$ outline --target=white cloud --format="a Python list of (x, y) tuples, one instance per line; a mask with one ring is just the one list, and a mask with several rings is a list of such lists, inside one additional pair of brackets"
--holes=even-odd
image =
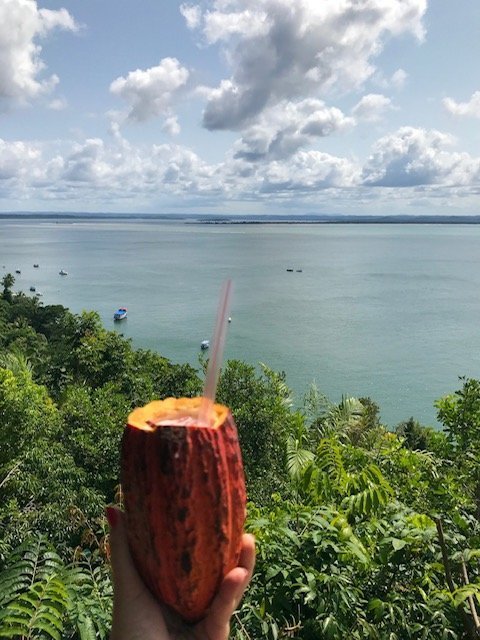
[(394, 88), (399, 89), (403, 88), (408, 77), (408, 74), (404, 70), (400, 68), (393, 73), (390, 80), (390, 83)]
[(348, 188), (356, 184), (359, 178), (359, 169), (350, 161), (317, 151), (300, 151), (286, 162), (271, 162), (263, 172), (263, 179), (260, 192), (266, 193), (279, 192), (296, 193), (300, 195), (304, 192), (309, 192), (338, 187)]
[(409, 76), (405, 70), (399, 67), (394, 73), (387, 77), (386, 78), (381, 69), (377, 69), (372, 77), (372, 84), (384, 90), (388, 89), (392, 89), (396, 91), (403, 89)]
[(167, 144), (135, 147), (122, 138), (117, 130), (115, 142), (109, 145), (99, 138), (88, 139), (84, 142), (75, 144), (70, 153), (65, 154), (64, 161), (59, 167), (58, 183), (73, 192), (89, 197), (99, 198), (99, 191), (110, 193), (109, 198), (134, 198), (150, 196), (160, 191), (165, 194), (177, 194), (189, 196), (218, 190), (218, 182), (212, 178), (216, 167), (203, 162), (192, 150), (177, 145)]
[(19, 141), (8, 142), (0, 138), (0, 181), (23, 178), (24, 176), (28, 176), (28, 172), (39, 158), (40, 155), (39, 150), (32, 145)]
[(53, 100), (48, 104), (48, 108), (55, 111), (59, 111), (63, 110), (67, 107), (67, 103), (66, 99), (62, 97), (63, 98), (57, 98)]
[[(294, 135), (303, 136), (299, 127), (301, 109), (306, 107), (301, 103), (289, 106), (291, 122), (296, 126), (284, 138), (292, 137), (288, 145), (275, 148), (272, 139), (262, 137), (266, 129), (259, 127), (258, 140), (254, 142), (255, 128), (249, 131), (250, 137), (236, 143), (220, 163), (208, 163), (191, 149), (175, 144), (134, 145), (124, 138), (118, 125), (112, 126), (112, 136), (107, 140), (90, 138), (58, 148), (53, 144), (0, 141), (0, 198), (14, 201), (29, 198), (36, 201), (58, 202), (60, 208), (68, 201), (68, 207), (123, 209), (122, 205), (139, 210), (161, 199), (179, 206), (187, 201), (190, 205), (223, 207), (226, 201), (249, 202), (288, 203), (295, 207), (308, 202), (310, 207), (325, 201), (326, 194), (348, 206), (361, 205), (363, 211), (368, 210), (369, 202), (387, 202), (394, 199), (398, 207), (423, 193), (426, 199), (444, 197), (446, 203), (451, 194), (471, 201), (480, 187), (480, 159), (454, 150), (455, 141), (445, 133), (405, 127), (378, 140), (363, 167), (359, 161), (314, 149), (300, 148)], [(319, 103), (316, 110), (332, 115), (331, 110)], [(254, 158), (245, 151), (255, 149), (263, 151)], [(271, 131), (280, 132), (276, 124)]]
[(192, 30), (198, 27), (200, 23), (201, 19), (201, 12), (200, 7), (193, 5), (182, 4), (180, 7), (180, 11), (186, 21), (187, 27)]
[(300, 148), (309, 145), (316, 138), (329, 136), (335, 133), (344, 131), (353, 126), (353, 119), (345, 116), (340, 109), (333, 107), (327, 107), (323, 101), (311, 98), (296, 102), (282, 102), (265, 110), (258, 118), (255, 124), (245, 129), (240, 140), (235, 143), (234, 149), (235, 157), (253, 161), (288, 158)]
[[(249, 39), (267, 36), (270, 28), (270, 20), (267, 12), (261, 10), (257, 7), (254, 8), (229, 12), (215, 11), (207, 12), (204, 17), (204, 34), (208, 43), (212, 44), (218, 41), (228, 41), (231, 36), (237, 35), (241, 37), (247, 34)], [(221, 3), (216, 2), (217, 6)], [(235, 5), (239, 3), (231, 3)]]
[(174, 58), (163, 58), (157, 66), (144, 70), (138, 69), (129, 73), (126, 77), (120, 77), (113, 81), (110, 86), (111, 93), (123, 99), (128, 105), (127, 120), (141, 122), (162, 115), (167, 117), (171, 116), (170, 110), (177, 93), (187, 82), (190, 72)]
[(449, 97), (445, 98), (443, 101), (444, 106), (447, 111), (456, 116), (467, 116), (480, 118), (480, 91), (475, 91), (468, 102), (459, 103)]
[(458, 186), (478, 183), (480, 176), (480, 160), (469, 155), (448, 150), (455, 142), (451, 136), (437, 131), (403, 127), (393, 134), (379, 139), (363, 170), (363, 183), (367, 185), (389, 187), (415, 187), (421, 185), (439, 185)]
[(165, 121), (162, 128), (165, 132), (172, 136), (178, 135), (181, 129), (176, 116), (169, 116)]
[(392, 106), (391, 100), (385, 96), (380, 94), (369, 94), (362, 97), (352, 110), (352, 114), (359, 120), (364, 120), (368, 122), (374, 122), (380, 120), (384, 114), (386, 110), (394, 108)]
[(0, 99), (4, 104), (17, 103), (25, 103), (41, 94), (50, 92), (60, 80), (53, 74), (44, 78), (40, 77), (46, 66), (41, 57), (42, 48), (38, 42), (40, 38), (46, 38), (53, 30), (58, 28), (70, 31), (76, 31), (78, 27), (69, 13), (64, 9), (57, 10), (39, 9), (35, 0), (1, 0), (0, 5)]
[(356, 0), (297, 0), (293, 2), (285, 0), (215, 0), (211, 10), (202, 10), (197, 6), (195, 23), (209, 44), (221, 40), (232, 71), (231, 76), (206, 92), (208, 99), (203, 118), (203, 125), (209, 129), (239, 129), (251, 123), (266, 108), (284, 100), (290, 101), (302, 97), (325, 95), (334, 88), (336, 92), (361, 86), (375, 72), (374, 61), (388, 38), (408, 33), (420, 39), (423, 35), (422, 18), (426, 10), (426, 0), (370, 0), (360, 3)]

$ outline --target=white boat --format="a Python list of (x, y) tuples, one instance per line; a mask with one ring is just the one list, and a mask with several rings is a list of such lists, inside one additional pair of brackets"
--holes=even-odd
[(209, 340), (203, 340), (200, 346), (202, 350), (207, 350), (209, 348), (210, 344)]
[(127, 308), (123, 307), (120, 307), (114, 314), (113, 318), (117, 321), (122, 320), (127, 318)]
[(63, 269), (61, 269), (59, 273), (59, 275), (65, 276), (68, 275), (68, 272)]

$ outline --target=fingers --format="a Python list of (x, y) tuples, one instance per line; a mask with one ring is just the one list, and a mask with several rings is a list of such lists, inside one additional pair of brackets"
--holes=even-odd
[(242, 548), (239, 561), (239, 565), (227, 574), (222, 583), (219, 591), (212, 603), (207, 617), (203, 622), (206, 634), (209, 640), (227, 640), (229, 632), (230, 620), (242, 597), (252, 577), (255, 561), (255, 544), (254, 537), (248, 534), (244, 534), (242, 542)]
[(123, 598), (127, 596), (131, 597), (144, 588), (133, 562), (129, 550), (123, 514), (120, 510), (113, 507), (108, 507), (106, 512), (110, 527), (110, 534), (109, 539), (112, 569), (115, 594)]
[(244, 534), (242, 541), (242, 547), (239, 560), (239, 566), (245, 568), (249, 572), (249, 580), (253, 573), (254, 568), (255, 564), (255, 539), (253, 535), (249, 534)]
[(110, 527), (110, 550), (114, 590), (112, 625), (110, 640), (123, 640), (133, 638), (142, 638), (142, 640), (157, 640), (167, 639), (168, 635), (161, 606), (157, 603), (142, 581), (134, 565), (129, 549), (123, 512), (109, 506), (106, 511)]

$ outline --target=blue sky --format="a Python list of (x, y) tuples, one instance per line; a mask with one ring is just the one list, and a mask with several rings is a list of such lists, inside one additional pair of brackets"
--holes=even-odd
[(480, 3), (467, 0), (208, 0), (199, 3), (150, 0), (84, 0), (75, 3), (52, 0), (0, 0), (0, 211), (61, 211), (199, 213), (480, 214)]

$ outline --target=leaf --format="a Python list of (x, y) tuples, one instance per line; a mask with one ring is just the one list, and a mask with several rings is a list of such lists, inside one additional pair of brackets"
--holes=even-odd
[(469, 584), (458, 588), (452, 593), (455, 606), (459, 606), (461, 604), (470, 597), (474, 596), (478, 598), (480, 591), (480, 585), (474, 584)]
[(61, 640), (61, 635), (57, 629), (49, 623), (42, 620), (37, 620), (32, 628), (33, 629), (39, 629), (45, 631), (49, 636), (55, 640)]
[(400, 539), (396, 538), (392, 538), (391, 541), (393, 547), (395, 551), (398, 551), (404, 548), (407, 544), (405, 540)]

